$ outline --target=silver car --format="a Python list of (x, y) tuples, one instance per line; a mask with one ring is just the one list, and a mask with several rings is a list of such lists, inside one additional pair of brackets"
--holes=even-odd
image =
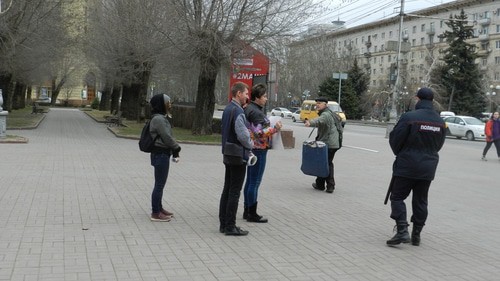
[(281, 107), (277, 107), (272, 109), (271, 114), (273, 116), (280, 116), (284, 118), (291, 118), (292, 116), (292, 112), (291, 112), (286, 108)]
[(465, 137), (471, 141), (477, 139), (485, 139), (485, 135), (484, 128), (485, 130), (485, 125), (482, 121), (477, 118), (469, 116), (451, 116), (444, 119), (446, 123), (447, 127), (447, 136), (454, 136), (459, 139)]

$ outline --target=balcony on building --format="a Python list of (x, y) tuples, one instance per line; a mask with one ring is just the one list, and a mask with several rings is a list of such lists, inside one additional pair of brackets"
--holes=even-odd
[(491, 23), (491, 19), (489, 18), (484, 18), (480, 19), (476, 22), (479, 22), (477, 23), (483, 26), (488, 25)]
[(491, 53), (491, 49), (479, 49), (481, 50), (477, 50), (477, 56), (482, 57), (486, 57)]
[(367, 41), (366, 43), (365, 41), (365, 44), (368, 49), (372, 46), (372, 42), (371, 41)]
[(426, 34), (431, 36), (435, 35), (435, 29), (434, 27), (430, 27), (426, 29)]
[(489, 41), (489, 34), (480, 34), (478, 37), (479, 40), (482, 41)]

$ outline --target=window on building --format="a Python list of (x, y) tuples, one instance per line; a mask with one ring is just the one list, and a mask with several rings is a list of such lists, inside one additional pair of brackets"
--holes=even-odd
[(444, 26), (444, 20), (441, 20), (440, 23), (440, 28), (443, 28)]
[(490, 11), (485, 11), (484, 14), (484, 18), (490, 18)]
[(477, 13), (473, 13), (472, 16), (472, 20), (476, 21), (480, 18), (478, 18), (478, 14)]
[(412, 39), (412, 46), (416, 46), (416, 39)]
[(374, 67), (373, 69), (373, 73), (375, 76), (376, 72), (376, 69)]
[(357, 46), (358, 42), (358, 38), (355, 38), (355, 43)]
[(499, 79), (500, 81), (500, 73), (499, 72), (495, 72), (494, 76), (494, 80), (498, 81)]
[(414, 35), (417, 31), (417, 26), (413, 26), (412, 28), (412, 32)]
[(415, 55), (414, 51), (413, 53), (412, 51), (410, 54), (410, 59), (414, 59)]
[(489, 34), (489, 26), (485, 26), (481, 29), (481, 33), (484, 34)]
[(495, 57), (495, 64), (499, 65), (500, 63), (500, 56), (496, 56), (498, 57)]
[(420, 40), (420, 45), (424, 45), (425, 43), (425, 39), (423, 36)]
[(429, 44), (433, 44), (434, 42), (434, 36), (429, 36)]
[(391, 55), (388, 55), (388, 62), (391, 62)]
[(413, 72), (415, 71), (415, 66), (414, 65), (410, 65), (410, 71)]
[(487, 59), (484, 59), (484, 57), (481, 61), (482, 66), (486, 66), (487, 64)]
[(384, 63), (384, 56), (381, 56), (380, 59), (380, 63)]
[(421, 24), (421, 32), (425, 32), (425, 24)]
[(496, 33), (500, 33), (500, 25), (496, 25)]
[(497, 8), (496, 13), (497, 17), (500, 17), (500, 8)]
[(381, 51), (385, 51), (385, 48), (384, 44), (382, 44), (380, 50)]
[(364, 41), (364, 36), (362, 36), (361, 39), (361, 43), (364, 43), (365, 39)]
[(393, 34), (393, 32), (391, 31), (389, 31), (389, 38), (392, 38)]
[(377, 62), (377, 58), (375, 57), (373, 57), (373, 63), (376, 64)]
[(440, 44), (441, 43), (444, 42), (444, 38), (440, 36), (439, 39)]
[(377, 46), (374, 46), (374, 52), (377, 52)]
[(376, 86), (376, 80), (373, 80), (372, 83), (373, 86)]
[(496, 49), (500, 49), (500, 40), (496, 40), (498, 41), (495, 41), (496, 47)]
[(381, 38), (384, 39), (385, 39), (385, 32), (381, 33)]
[(383, 74), (384, 73), (383, 68), (380, 68), (380, 73)]
[(420, 51), (420, 58), (423, 59), (425, 57), (424, 52), (425, 51)]

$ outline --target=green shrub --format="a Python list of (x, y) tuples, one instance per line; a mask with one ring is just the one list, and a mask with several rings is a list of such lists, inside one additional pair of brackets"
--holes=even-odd
[(94, 109), (98, 109), (99, 105), (99, 99), (97, 97), (92, 101), (91, 106), (91, 108)]

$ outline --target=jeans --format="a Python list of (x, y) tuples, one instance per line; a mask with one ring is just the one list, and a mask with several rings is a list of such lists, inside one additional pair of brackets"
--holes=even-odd
[(500, 139), (497, 139), (497, 140), (490, 142), (486, 142), (486, 145), (483, 151), (483, 156), (487, 156), (486, 155), (488, 151), (494, 142), (497, 151), (497, 155), (500, 159)]
[(155, 181), (154, 186), (151, 197), (152, 213), (160, 213), (162, 208), (162, 204), (163, 190), (166, 184), (167, 178), (168, 178), (170, 154), (166, 153), (151, 153), (150, 157), (151, 159), (151, 164), (154, 168), (154, 173)]
[(223, 191), (220, 198), (219, 215), (220, 225), (227, 228), (235, 226), (236, 222), (236, 215), (238, 207), (239, 200), (243, 183), (245, 179), (246, 169), (246, 164), (238, 165), (225, 165), (225, 177)]
[(411, 191), (413, 192), (412, 197), (412, 209), (413, 213), (410, 221), (417, 225), (424, 226), (428, 215), (428, 192), (431, 182), (428, 180), (422, 180), (400, 177), (394, 177), (390, 200), (391, 200), (391, 213), (390, 217), (397, 222), (407, 222), (407, 212), (404, 200), (408, 197)]
[(247, 207), (253, 206), (257, 203), (258, 191), (265, 169), (267, 154), (267, 150), (259, 150), (255, 149), (257, 150), (253, 150), (253, 154), (258, 158), (257, 163), (253, 166), (249, 166), (247, 169), (247, 176), (245, 185), (244, 190), (244, 206)]

